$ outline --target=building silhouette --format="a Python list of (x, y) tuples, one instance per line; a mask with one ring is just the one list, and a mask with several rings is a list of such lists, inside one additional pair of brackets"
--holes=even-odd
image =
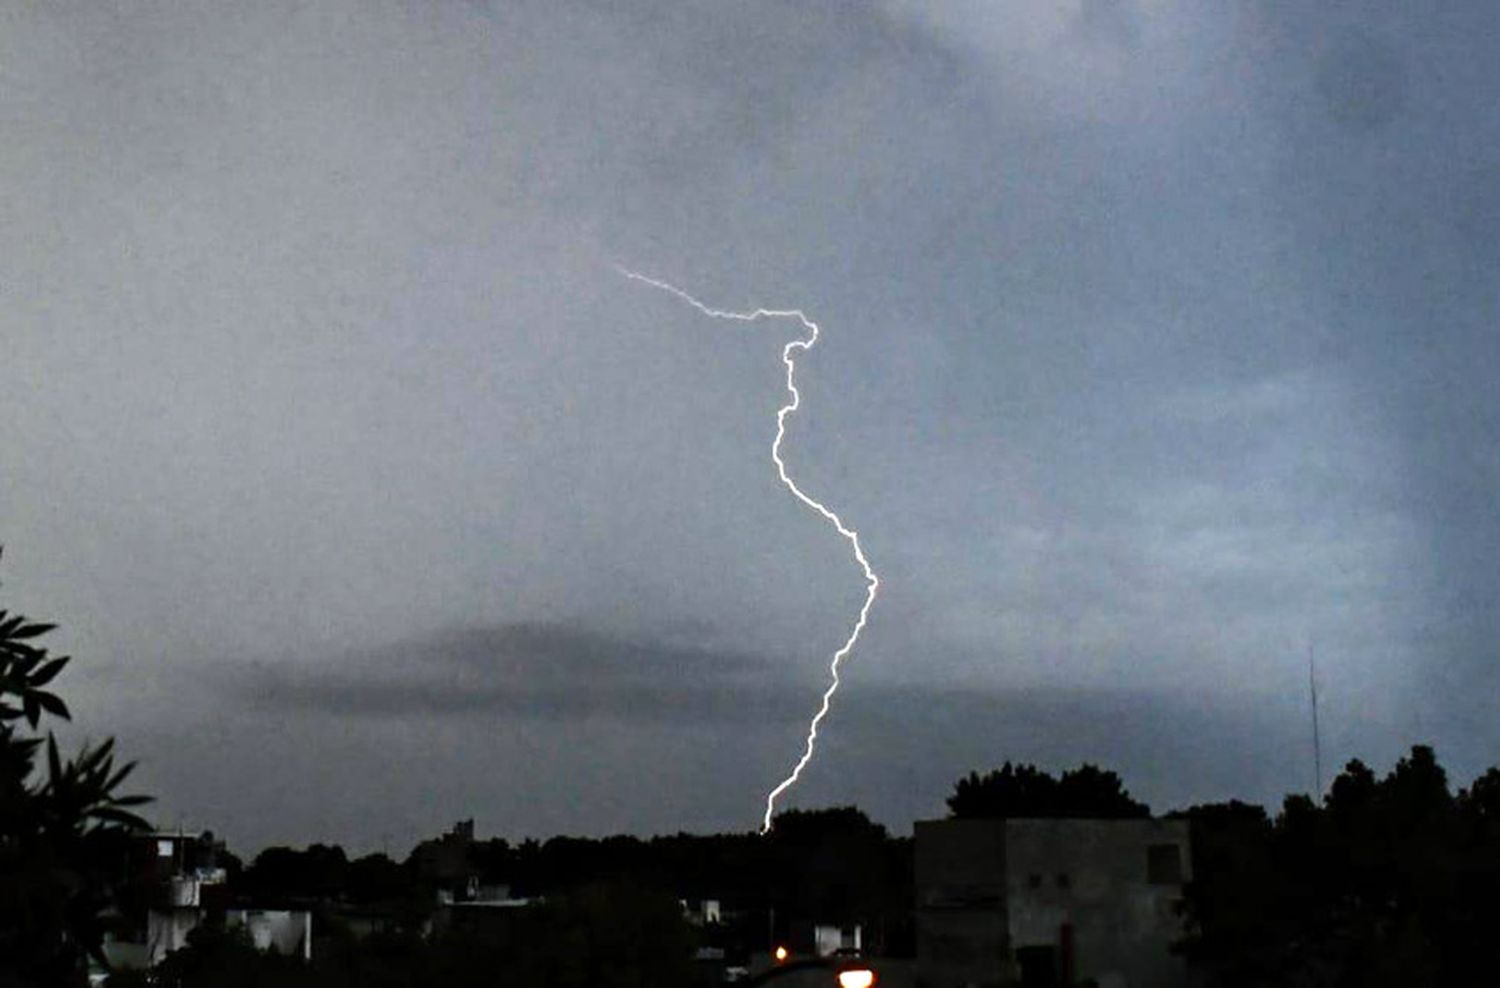
[(1182, 934), (1180, 910), (1183, 883), (1189, 879), (1189, 833), (1186, 821), (1141, 819), (958, 819), (917, 822), (915, 829), (917, 984), (926, 988), (986, 988), (1003, 985), (1045, 988), (1093, 983), (1102, 988), (1170, 987), (1188, 983), (1187, 965), (1169, 949)]

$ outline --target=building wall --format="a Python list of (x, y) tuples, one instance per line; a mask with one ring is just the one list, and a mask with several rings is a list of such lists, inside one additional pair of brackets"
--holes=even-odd
[(820, 957), (828, 957), (840, 951), (850, 951), (858, 954), (863, 948), (862, 928), (859, 924), (848, 925), (818, 924), (814, 926), (814, 953)]
[(464, 884), (474, 876), (469, 857), (473, 842), (474, 824), (472, 819), (458, 822), (448, 832), (439, 838), (422, 841), (411, 853), (418, 872), (423, 878), (451, 886)]
[(938, 988), (982, 988), (1002, 984), (1008, 973), (1009, 939), (1006, 906), (1006, 843), (1003, 825), (983, 820), (918, 821), (915, 826), (915, 861), (917, 954), (919, 959), (917, 984)]
[(950, 909), (940, 911), (922, 910), (917, 918), (918, 985), (924, 988), (992, 988), (1005, 984), (1011, 976), (1008, 934), (1004, 911), (996, 908)]
[(312, 939), (311, 912), (303, 910), (275, 910), (233, 909), (226, 911), (226, 925), (230, 927), (241, 925), (245, 927), (256, 949), (263, 952), (273, 950), (282, 955), (299, 956), (310, 961)]
[[(1016, 820), (1006, 821), (1008, 933), (1012, 951), (1033, 947), (1054, 947), (1061, 966), (1070, 966), (1074, 980), (1097, 979), (1102, 988), (1185, 985), (1187, 978), (1185, 963), (1170, 952), (1170, 944), (1181, 936), (1182, 920), (1176, 910), (1182, 895), (1182, 883), (1190, 878), (1188, 823), (1184, 821), (1148, 820)], [(1175, 851), (1175, 867), (1168, 867), (1162, 852)], [(1152, 876), (1152, 848), (1156, 848), (1156, 874)], [(1070, 965), (1063, 958), (1071, 953)]]
[[(311, 913), (305, 910), (277, 910), (229, 909), (224, 912), (225, 927), (244, 926), (257, 950), (265, 951), (275, 949), (278, 953), (310, 959), (312, 944)], [(147, 965), (154, 966), (162, 962), (168, 954), (187, 945), (189, 934), (207, 919), (209, 911), (200, 907), (153, 909), (148, 914), (147, 935), (144, 954)]]
[(193, 907), (177, 909), (151, 909), (148, 914), (146, 948), (145, 953), (147, 964), (154, 966), (164, 960), (168, 954), (187, 945), (187, 936), (200, 922), (201, 910)]
[(1096, 979), (1102, 988), (1169, 987), (1187, 983), (1185, 964), (1170, 953), (1170, 944), (1180, 936), (1181, 920), (1176, 911), (1182, 883), (1190, 878), (1188, 828), (1182, 821), (1037, 819), (1031, 820), (946, 820), (916, 824), (918, 985), (934, 988), (964, 988), (1016, 984), (1045, 967), (1059, 984)]

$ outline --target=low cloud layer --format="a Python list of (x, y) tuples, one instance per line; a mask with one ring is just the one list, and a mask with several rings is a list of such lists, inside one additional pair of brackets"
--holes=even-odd
[[(230, 818), (222, 827), (247, 844), (298, 839), (298, 833), (345, 833), (361, 844), (417, 838), (456, 814), (476, 814), (486, 831), (516, 838), (550, 831), (609, 833), (631, 824), (637, 829), (749, 830), (764, 794), (796, 759), (822, 683), (777, 683), (771, 662), (660, 639), (622, 639), (571, 625), (524, 625), (438, 635), (340, 659), (321, 675), (270, 666), (209, 685), (224, 710), (212, 722), (213, 745), (186, 752), (159, 729), (142, 731), (145, 777), (197, 795), (187, 808), (192, 818)], [(1086, 762), (1109, 765), (1160, 811), (1231, 795), (1277, 802), (1289, 779), (1311, 787), (1311, 761), (1299, 709), (1226, 703), (1222, 699), (1103, 688), (970, 688), (872, 683), (849, 677), (820, 739), (819, 755), (789, 805), (856, 802), (900, 832), (914, 819), (938, 816), (956, 778), (1016, 758), (1057, 770)], [(615, 803), (614, 815), (581, 819), (553, 810), (555, 792), (609, 779), (652, 797), (650, 809)], [(352, 777), (362, 778), (357, 799), (310, 809), (304, 794)], [(211, 780), (221, 770), (241, 781), (230, 793)]]
[(607, 716), (626, 721), (735, 724), (751, 719), (774, 722), (802, 717), (802, 695), (789, 684), (768, 683), (773, 667), (765, 659), (667, 641), (639, 642), (581, 628), (552, 624), (523, 624), (442, 634), (339, 658), (312, 668), (294, 663), (258, 666), (221, 684), (231, 700), (269, 711), (294, 711), (310, 715), (413, 718), (498, 717), (562, 721)]

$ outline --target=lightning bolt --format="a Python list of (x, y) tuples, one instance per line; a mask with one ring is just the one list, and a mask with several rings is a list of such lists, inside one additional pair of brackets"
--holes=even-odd
[(783, 348), (782, 359), (786, 369), (786, 387), (790, 400), (776, 411), (777, 430), (771, 449), (771, 456), (781, 481), (798, 500), (824, 518), (850, 543), (855, 559), (863, 571), (867, 586), (866, 596), (848, 638), (833, 655), (829, 666), (830, 683), (822, 695), (821, 705), (809, 724), (804, 750), (789, 775), (767, 794), (761, 834), (769, 832), (777, 798), (796, 783), (814, 754), (820, 724), (830, 711), (832, 699), (840, 685), (840, 665), (853, 649), (867, 622), (868, 615), (878, 593), (879, 579), (863, 552), (858, 532), (845, 525), (839, 515), (803, 491), (790, 476), (780, 452), (786, 431), (786, 419), (800, 407), (802, 397), (795, 384), (795, 351), (809, 351), (820, 338), (820, 328), (799, 309), (756, 309), (748, 311), (733, 311), (712, 308), (676, 286), (617, 265), (616, 270), (625, 277), (673, 295), (710, 318), (752, 323), (764, 319), (796, 319), (808, 333), (806, 337), (789, 341)]

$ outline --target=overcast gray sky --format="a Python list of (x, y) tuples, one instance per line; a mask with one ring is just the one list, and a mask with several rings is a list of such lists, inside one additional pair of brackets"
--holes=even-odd
[(213, 827), (249, 851), (268, 841), (406, 845), (464, 815), (502, 836), (754, 828), (765, 791), (787, 771), (864, 588), (846, 543), (781, 488), (767, 459), (790, 324), (727, 325), (616, 274), (616, 262), (674, 282), (712, 305), (800, 307), (823, 326), (784, 451), (796, 478), (858, 529), (884, 585), (813, 764), (788, 806), (856, 802), (898, 831), (935, 814), (956, 776), (1008, 760), (1113, 766), (1158, 810), (1232, 795), (1271, 802), (1311, 784), (1305, 655), (1317, 648), (1327, 767), (1356, 755), (1384, 767), (1412, 742), (1433, 742), (1459, 783), (1499, 759), (1497, 639), (1500, 308), (1500, 14), (1491, 3), (1196, 3), (1174, 0), (336, 3), (11, 5), (0, 29), (0, 523), (6, 603), (63, 623), (54, 644), (78, 656), (62, 686), (84, 735), (117, 734), (165, 823)]

